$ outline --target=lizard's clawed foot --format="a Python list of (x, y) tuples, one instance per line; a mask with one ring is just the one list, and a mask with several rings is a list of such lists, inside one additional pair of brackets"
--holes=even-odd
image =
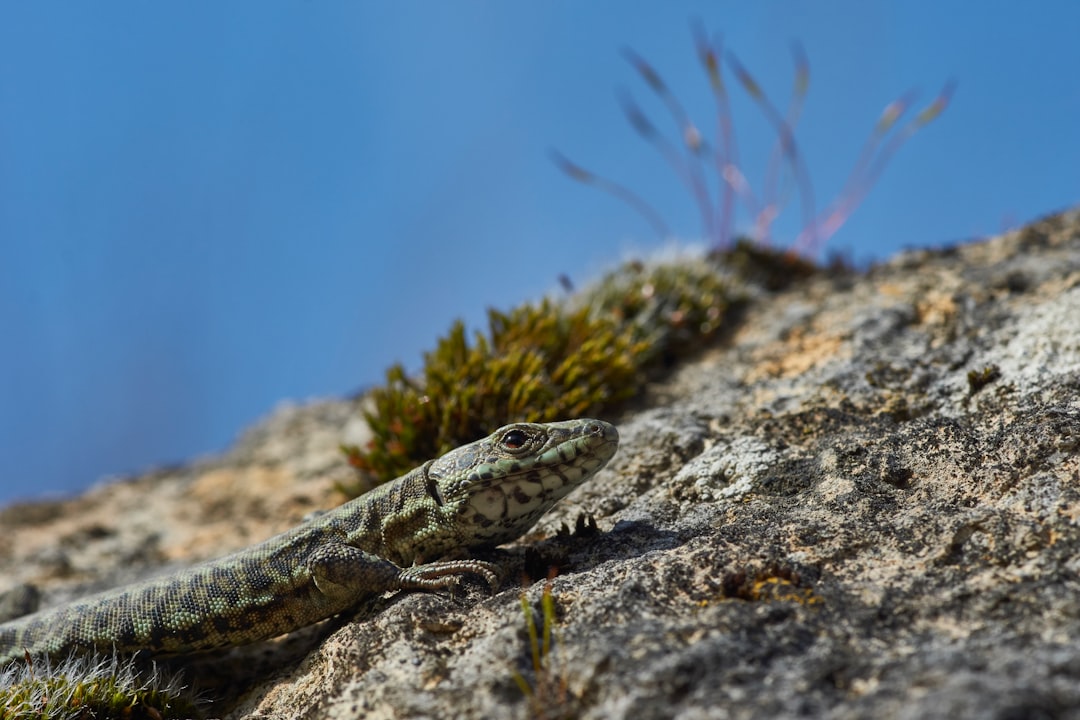
[(427, 590), (452, 589), (458, 585), (462, 575), (469, 574), (478, 575), (484, 579), (493, 592), (499, 586), (500, 576), (498, 566), (492, 563), (476, 560), (459, 560), (427, 563), (403, 569), (398, 576), (401, 588), (407, 590)]

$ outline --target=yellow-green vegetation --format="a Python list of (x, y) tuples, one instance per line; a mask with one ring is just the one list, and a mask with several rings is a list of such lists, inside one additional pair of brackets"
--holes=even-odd
[(698, 348), (721, 328), (725, 314), (736, 298), (715, 261), (701, 259), (649, 266), (631, 262), (603, 277), (597, 284), (566, 300), (528, 303), (505, 313), (490, 309), (487, 332), (476, 332), (471, 341), (463, 323), (457, 322), (425, 357), (422, 371), (412, 378), (399, 363), (388, 370), (385, 384), (371, 391), (372, 409), (364, 413), (374, 435), (366, 447), (343, 447), (352, 464), (377, 482), (392, 479), (421, 463), (489, 433), (494, 428), (512, 421), (544, 422), (582, 416), (611, 414), (619, 404), (641, 391), (648, 376), (674, 354)]
[(533, 608), (526, 594), (522, 593), (520, 602), (529, 642), (532, 682), (517, 670), (512, 673), (513, 680), (527, 700), (530, 717), (548, 720), (576, 717), (578, 713), (574, 711), (566, 673), (556, 671), (551, 653), (556, 620), (555, 603), (549, 578), (543, 589), (540, 605), (542, 624), (538, 630)]
[(54, 666), (37, 667), (32, 663), (14, 663), (0, 673), (0, 720), (86, 720), (102, 718), (131, 720), (198, 717), (194, 699), (174, 676), (165, 676), (155, 665), (137, 666), (134, 661), (113, 656), (104, 658), (73, 657)]
[(989, 365), (977, 371), (973, 370), (968, 372), (967, 377), (969, 388), (969, 397), (974, 395), (987, 385), (1001, 378), (1001, 373), (1000, 368), (996, 365)]
[[(791, 251), (779, 251), (759, 244), (747, 238), (739, 238), (731, 249), (716, 253), (733, 274), (748, 284), (757, 285), (771, 291), (781, 290), (818, 272), (821, 268), (813, 262)], [(827, 268), (832, 276), (853, 272), (853, 268), (845, 262), (842, 257), (837, 256), (831, 260)]]
[(803, 605), (816, 605), (823, 602), (821, 598), (815, 594), (811, 583), (798, 572), (791, 568), (774, 565), (758, 570), (744, 570), (730, 573), (722, 579), (723, 598), (757, 602), (793, 602)]

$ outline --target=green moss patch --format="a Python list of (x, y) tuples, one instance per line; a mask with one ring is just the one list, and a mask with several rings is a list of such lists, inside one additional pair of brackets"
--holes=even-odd
[(392, 479), (432, 458), (485, 435), (510, 421), (541, 422), (611, 413), (642, 390), (647, 379), (676, 356), (698, 349), (716, 334), (737, 297), (716, 261), (704, 258), (665, 264), (627, 263), (582, 292), (567, 299), (524, 304), (508, 312), (489, 310), (487, 330), (470, 335), (460, 321), (425, 355), (423, 369), (411, 377), (399, 363), (388, 370), (385, 383), (371, 391), (372, 409), (364, 414), (375, 437), (364, 447), (343, 447), (350, 461), (370, 483)]

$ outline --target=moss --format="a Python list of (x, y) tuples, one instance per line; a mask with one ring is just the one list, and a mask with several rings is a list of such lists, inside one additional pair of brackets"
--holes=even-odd
[(164, 675), (155, 665), (139, 666), (133, 660), (110, 657), (72, 657), (56, 665), (36, 668), (33, 663), (14, 663), (0, 673), (0, 720), (28, 720), (112, 718), (160, 720), (164, 718), (189, 718), (198, 716), (195, 699), (181, 684), (178, 678)]
[[(470, 336), (460, 321), (425, 355), (422, 372), (411, 378), (399, 363), (388, 370), (385, 384), (371, 391), (372, 410), (364, 413), (374, 437), (365, 448), (343, 447), (351, 463), (363, 473), (366, 484), (392, 479), (424, 462), (513, 421), (542, 422), (575, 417), (608, 414), (642, 390), (650, 373), (676, 356), (695, 350), (716, 333), (735, 298), (716, 264), (706, 260), (649, 266), (631, 262), (612, 272), (581, 293), (566, 300), (525, 304), (507, 313), (489, 310), (487, 331)], [(347, 489), (355, 495), (361, 487)]]
[(1001, 378), (1001, 372), (999, 367), (993, 364), (977, 371), (968, 371), (967, 378), (969, 389), (969, 397), (974, 395), (989, 384)]
[[(746, 238), (739, 238), (731, 248), (714, 251), (719, 259), (732, 269), (743, 280), (757, 284), (771, 291), (781, 290), (818, 272), (820, 268), (812, 262), (790, 251), (779, 251), (757, 244)], [(830, 269), (833, 275), (850, 272), (850, 268), (838, 261)]]
[(535, 305), (526, 304), (506, 314), (490, 309), (488, 333), (476, 333), (471, 343), (463, 323), (455, 323), (448, 335), (439, 340), (434, 351), (426, 354), (422, 376), (411, 380), (399, 363), (387, 371), (386, 384), (370, 393), (376, 410), (365, 414), (375, 437), (366, 450), (346, 449), (353, 465), (388, 480), (426, 460), (486, 434), (511, 419), (537, 422), (584, 415), (634, 394), (639, 384), (637, 358), (648, 346), (609, 318), (594, 317), (586, 307), (569, 313), (548, 300)]
[(730, 306), (738, 300), (738, 295), (721, 275), (720, 266), (707, 259), (646, 266), (640, 263), (627, 263), (585, 291), (580, 300), (597, 317), (608, 317), (627, 327), (648, 344), (643, 360), (646, 364), (654, 362), (666, 353), (679, 353), (698, 347), (717, 332)]
[(757, 571), (746, 570), (730, 573), (722, 579), (723, 599), (755, 602), (793, 602), (804, 605), (816, 605), (822, 603), (822, 599), (814, 593), (812, 583), (793, 568), (776, 565), (772, 565)]

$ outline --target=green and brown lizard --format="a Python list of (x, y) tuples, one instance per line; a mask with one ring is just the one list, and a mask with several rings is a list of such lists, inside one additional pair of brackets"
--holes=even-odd
[(499, 577), (495, 564), (474, 559), (438, 559), (470, 550), (503, 544), (524, 535), (553, 504), (602, 468), (618, 449), (618, 433), (613, 425), (590, 418), (562, 422), (507, 425), (484, 439), (456, 449), (295, 528), (245, 550), (171, 575), (101, 593), (0, 625), (0, 664), (29, 654), (59, 655), (79, 651), (182, 653), (245, 644), (284, 634), (346, 611), (365, 598), (391, 591), (451, 589), (466, 573), (480, 576), (494, 589)]

